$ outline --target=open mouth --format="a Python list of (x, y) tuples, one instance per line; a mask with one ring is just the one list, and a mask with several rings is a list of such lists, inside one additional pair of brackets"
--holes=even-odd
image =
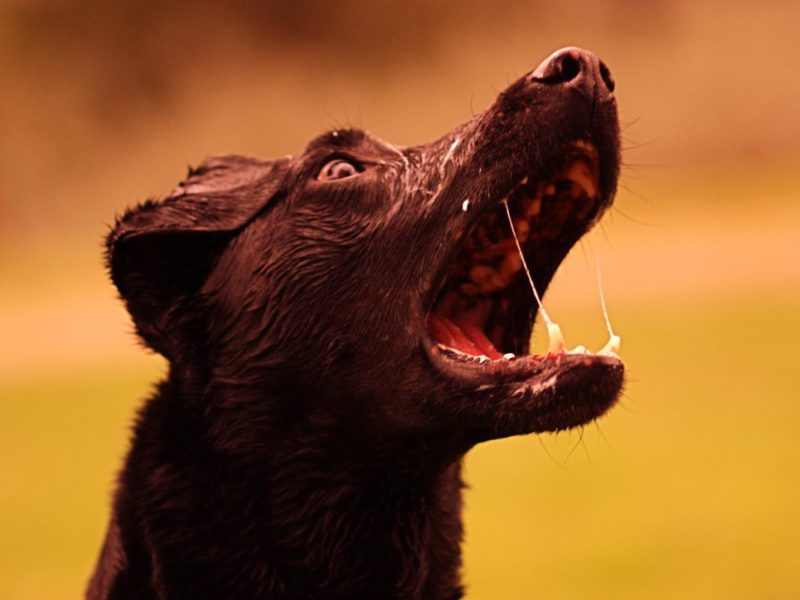
[[(438, 350), (449, 359), (467, 363), (506, 362), (529, 356), (529, 342), (538, 307), (534, 296), (543, 293), (556, 270), (570, 249), (601, 215), (609, 200), (600, 195), (600, 168), (598, 152), (589, 142), (579, 141), (569, 145), (548, 168), (522, 177), (509, 193), (484, 211), (445, 270), (445, 276), (428, 316), (428, 331)], [(582, 346), (567, 352), (557, 326), (544, 315), (550, 335), (548, 354), (534, 358), (547, 359), (566, 353), (589, 354)], [(613, 340), (599, 354), (616, 356), (618, 337), (616, 345)]]

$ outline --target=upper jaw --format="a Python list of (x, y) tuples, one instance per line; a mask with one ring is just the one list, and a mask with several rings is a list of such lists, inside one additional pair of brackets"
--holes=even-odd
[[(499, 191), (489, 192), (486, 200), (467, 215), (467, 206), (462, 206), (462, 214), (452, 220), (459, 230), (452, 238), (452, 246), (434, 280), (428, 304), (429, 324), (434, 341), (459, 349), (466, 353), (496, 359), (507, 353), (526, 353), (532, 324), (537, 308), (525, 271), (527, 266), (539, 293), (543, 294), (552, 276), (569, 249), (599, 218), (611, 199), (601, 193), (601, 161), (595, 146), (584, 139), (562, 145), (544, 167), (532, 167), (517, 172)], [(450, 337), (454, 343), (462, 338), (450, 322), (460, 326), (469, 335), (475, 327), (482, 330), (487, 339), (475, 344), (447, 343)]]
[[(485, 407), (495, 407), (483, 416), (494, 423), (499, 412), (514, 404), (520, 423), (531, 420), (521, 432), (568, 427), (600, 415), (615, 400), (621, 388), (624, 367), (614, 352), (590, 353), (579, 347), (573, 354), (558, 346), (542, 356), (528, 355), (531, 330), (538, 308), (511, 239), (504, 201), (517, 231), (524, 259), (540, 296), (544, 293), (557, 268), (575, 242), (597, 222), (614, 198), (620, 162), (616, 106), (613, 96), (597, 97), (571, 86), (547, 86), (522, 78), (506, 89), (489, 109), (422, 152), (422, 163), (439, 164), (439, 178), (433, 185), (435, 202), (426, 203), (428, 218), (436, 223), (424, 245), (431, 250), (424, 279), (429, 282), (419, 307), (424, 315), (420, 338), (432, 377), (455, 394), (477, 403), (475, 415)], [(484, 226), (498, 234), (470, 249), (470, 243)], [(470, 313), (470, 297), (489, 305)], [(502, 324), (495, 331), (492, 320)]]
[[(487, 319), (494, 317), (513, 321), (502, 328), (499, 337), (486, 333), (497, 353), (466, 351), (457, 344), (444, 343), (441, 333), (425, 328), (422, 338), (425, 352), (436, 373), (474, 397), (492, 401), (502, 397), (527, 401), (534, 414), (542, 421), (526, 430), (556, 429), (574, 425), (599, 415), (613, 402), (622, 384), (623, 364), (613, 352), (591, 354), (580, 348), (573, 354), (562, 348), (544, 355), (528, 355), (529, 340), (537, 308), (520, 260), (510, 265), (518, 254), (512, 246), (499, 253), (497, 259), (485, 258), (510, 238), (482, 247), (470, 257), (469, 242), (493, 214), (499, 230), (507, 235), (511, 232), (502, 202), (507, 201), (524, 256), (539, 293), (543, 294), (558, 266), (574, 243), (597, 221), (611, 202), (615, 188), (618, 165), (616, 152), (603, 154), (603, 146), (581, 138), (562, 145), (541, 164), (515, 169), (506, 182), (491, 181), (481, 203), (471, 212), (462, 210), (452, 219), (463, 233), (452, 237), (453, 247), (433, 283), (436, 293), (429, 304), (428, 321), (442, 317), (455, 321), (461, 314), (457, 308), (442, 307), (445, 301), (468, 303), (467, 293), (477, 291), (478, 302), (494, 303)], [(571, 406), (575, 417), (567, 417), (556, 411), (551, 423), (545, 415), (550, 409), (547, 400), (560, 399), (560, 407)], [(476, 267), (492, 268), (507, 280), (476, 277), (481, 272)], [(601, 398), (588, 398), (581, 390), (602, 389)], [(508, 303), (505, 316), (499, 314), (499, 300)], [(472, 323), (484, 327), (487, 321), (478, 319)], [(465, 261), (464, 269), (458, 266), (459, 259)]]

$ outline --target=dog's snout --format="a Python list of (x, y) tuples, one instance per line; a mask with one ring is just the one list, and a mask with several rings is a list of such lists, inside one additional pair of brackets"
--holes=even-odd
[(567, 47), (556, 51), (543, 61), (530, 75), (532, 81), (549, 85), (572, 85), (579, 86), (584, 85), (591, 86), (600, 96), (607, 96), (613, 93), (615, 84), (610, 72), (606, 65), (592, 52), (576, 47)]

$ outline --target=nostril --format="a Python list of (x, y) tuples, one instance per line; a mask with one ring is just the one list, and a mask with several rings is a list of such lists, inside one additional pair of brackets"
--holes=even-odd
[(576, 47), (567, 47), (556, 51), (544, 60), (530, 75), (530, 79), (534, 82), (551, 86), (561, 86), (578, 87), (589, 93), (598, 93), (603, 97), (614, 94), (615, 82), (607, 66), (592, 52)]
[(567, 83), (579, 77), (587, 66), (586, 62), (581, 50), (577, 48), (564, 48), (555, 52), (541, 63), (530, 75), (533, 80), (548, 84), (562, 84)]
[(615, 82), (607, 66), (600, 60), (599, 69), (601, 77), (605, 85), (609, 92), (614, 92), (615, 86)]
[(582, 67), (581, 62), (569, 53), (566, 53), (557, 58), (552, 78), (556, 83), (562, 83), (570, 81), (579, 75)]
[(580, 57), (567, 50), (556, 53), (546, 60), (533, 72), (532, 77), (536, 80), (550, 84), (557, 84), (566, 83), (576, 78), (580, 74), (583, 67)]

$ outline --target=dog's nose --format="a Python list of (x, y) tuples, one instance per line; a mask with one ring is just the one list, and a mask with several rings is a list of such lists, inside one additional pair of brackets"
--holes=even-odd
[(530, 75), (531, 80), (549, 85), (569, 85), (594, 87), (596, 92), (601, 96), (609, 96), (613, 93), (615, 84), (608, 68), (594, 53), (577, 47), (567, 47), (556, 51), (543, 61)]

